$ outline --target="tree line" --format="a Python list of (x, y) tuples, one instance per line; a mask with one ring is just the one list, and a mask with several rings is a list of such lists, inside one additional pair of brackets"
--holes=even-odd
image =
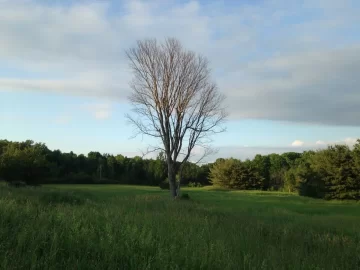
[[(360, 139), (353, 148), (343, 145), (334, 145), (322, 150), (299, 153), (291, 152), (281, 154), (257, 155), (251, 160), (247, 159), (243, 161), (232, 158), (227, 159), (219, 158), (213, 163), (209, 163), (201, 166), (187, 161), (182, 173), (182, 184), (194, 186), (211, 185), (230, 189), (249, 190), (276, 190), (290, 192), (298, 192), (300, 195), (328, 199), (360, 199)], [(50, 150), (44, 143), (36, 143), (30, 140), (19, 142), (0, 140), (0, 177), (8, 182), (17, 181), (22, 181), (29, 185), (34, 185), (48, 183), (59, 183), (76, 184), (105, 183), (160, 186), (164, 188), (169, 188), (167, 167), (165, 154), (161, 153), (154, 159), (144, 159), (138, 156), (131, 158), (119, 155), (102, 154), (98, 152), (90, 152), (86, 155), (72, 153), (64, 153), (59, 150)]]
[[(9, 182), (22, 181), (29, 185), (35, 185), (47, 183), (60, 183), (79, 184), (102, 183), (145, 185), (157, 186), (162, 184), (167, 178), (167, 167), (164, 154), (160, 153), (155, 159), (144, 159), (138, 156), (132, 158), (121, 155), (102, 154), (94, 151), (90, 152), (86, 155), (72, 153), (65, 153), (58, 150), (51, 150), (43, 143), (36, 143), (32, 140), (28, 140), (23, 142), (15, 142), (4, 140), (0, 140), (0, 178)], [(198, 166), (189, 162), (184, 167), (182, 181), (184, 184), (193, 183), (198, 183), (202, 185), (209, 184), (208, 177), (209, 165)]]
[(346, 145), (338, 145), (330, 146), (326, 149), (315, 151), (306, 151), (302, 153), (295, 153), (291, 152), (282, 154), (258, 155), (252, 160), (241, 161), (233, 158), (227, 159), (219, 159), (210, 167), (210, 182), (216, 186), (233, 189), (280, 190), (290, 192), (297, 192), (301, 195), (317, 198), (330, 199), (349, 199), (360, 200), (360, 141), (359, 139), (352, 149)]

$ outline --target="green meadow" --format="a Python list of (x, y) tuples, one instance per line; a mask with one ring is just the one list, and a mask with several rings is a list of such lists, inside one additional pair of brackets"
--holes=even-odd
[(189, 194), (191, 200), (172, 200), (168, 192), (155, 187), (108, 185), (52, 185), (33, 188), (10, 188), (1, 184), (0, 191), (0, 269), (223, 269), (360, 269), (360, 204), (355, 202), (317, 200), (286, 193), (274, 192), (249, 192), (218, 190), (207, 188), (187, 188), (182, 191)]

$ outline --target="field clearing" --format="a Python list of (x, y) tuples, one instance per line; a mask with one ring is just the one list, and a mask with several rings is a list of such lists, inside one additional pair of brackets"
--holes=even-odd
[(168, 192), (156, 187), (105, 185), (49, 185), (38, 188), (10, 189), (4, 186), (0, 186), (0, 269), (360, 269), (360, 204), (355, 202), (324, 201), (301, 197), (293, 194), (270, 192), (219, 191), (208, 188), (186, 188), (182, 190), (190, 195), (191, 200), (171, 200)]

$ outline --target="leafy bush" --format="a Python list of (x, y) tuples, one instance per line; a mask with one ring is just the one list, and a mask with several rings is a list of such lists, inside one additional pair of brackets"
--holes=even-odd
[(245, 162), (231, 158), (229, 159), (218, 159), (210, 169), (210, 178), (211, 182), (214, 186), (221, 187), (230, 188), (230, 189), (249, 190), (262, 189), (264, 185), (264, 179), (254, 167)]
[(195, 187), (196, 185), (196, 183), (194, 182), (189, 182), (188, 185), (188, 187)]
[(183, 193), (180, 195), (180, 199), (185, 200), (189, 200), (190, 198), (189, 194), (185, 193)]
[(202, 187), (202, 184), (200, 183), (193, 182), (189, 182), (188, 185), (188, 187)]
[(168, 179), (166, 179), (166, 180), (160, 183), (159, 186), (161, 189), (168, 190), (170, 189), (170, 187)]
[(26, 187), (26, 183), (22, 181), (10, 181), (12, 182), (8, 182), (8, 186), (13, 187), (19, 188), (20, 187)]

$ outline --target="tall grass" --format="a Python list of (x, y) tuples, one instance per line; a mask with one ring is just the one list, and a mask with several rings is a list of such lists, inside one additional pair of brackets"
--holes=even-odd
[(0, 269), (360, 269), (360, 205), (355, 203), (335, 203), (303, 198), (292, 195), (285, 196), (269, 193), (223, 192), (196, 188), (186, 190), (192, 199), (188, 201), (176, 201), (169, 199), (168, 193), (157, 188), (79, 185), (73, 186), (45, 187), (33, 189), (15, 189), (0, 186)]

